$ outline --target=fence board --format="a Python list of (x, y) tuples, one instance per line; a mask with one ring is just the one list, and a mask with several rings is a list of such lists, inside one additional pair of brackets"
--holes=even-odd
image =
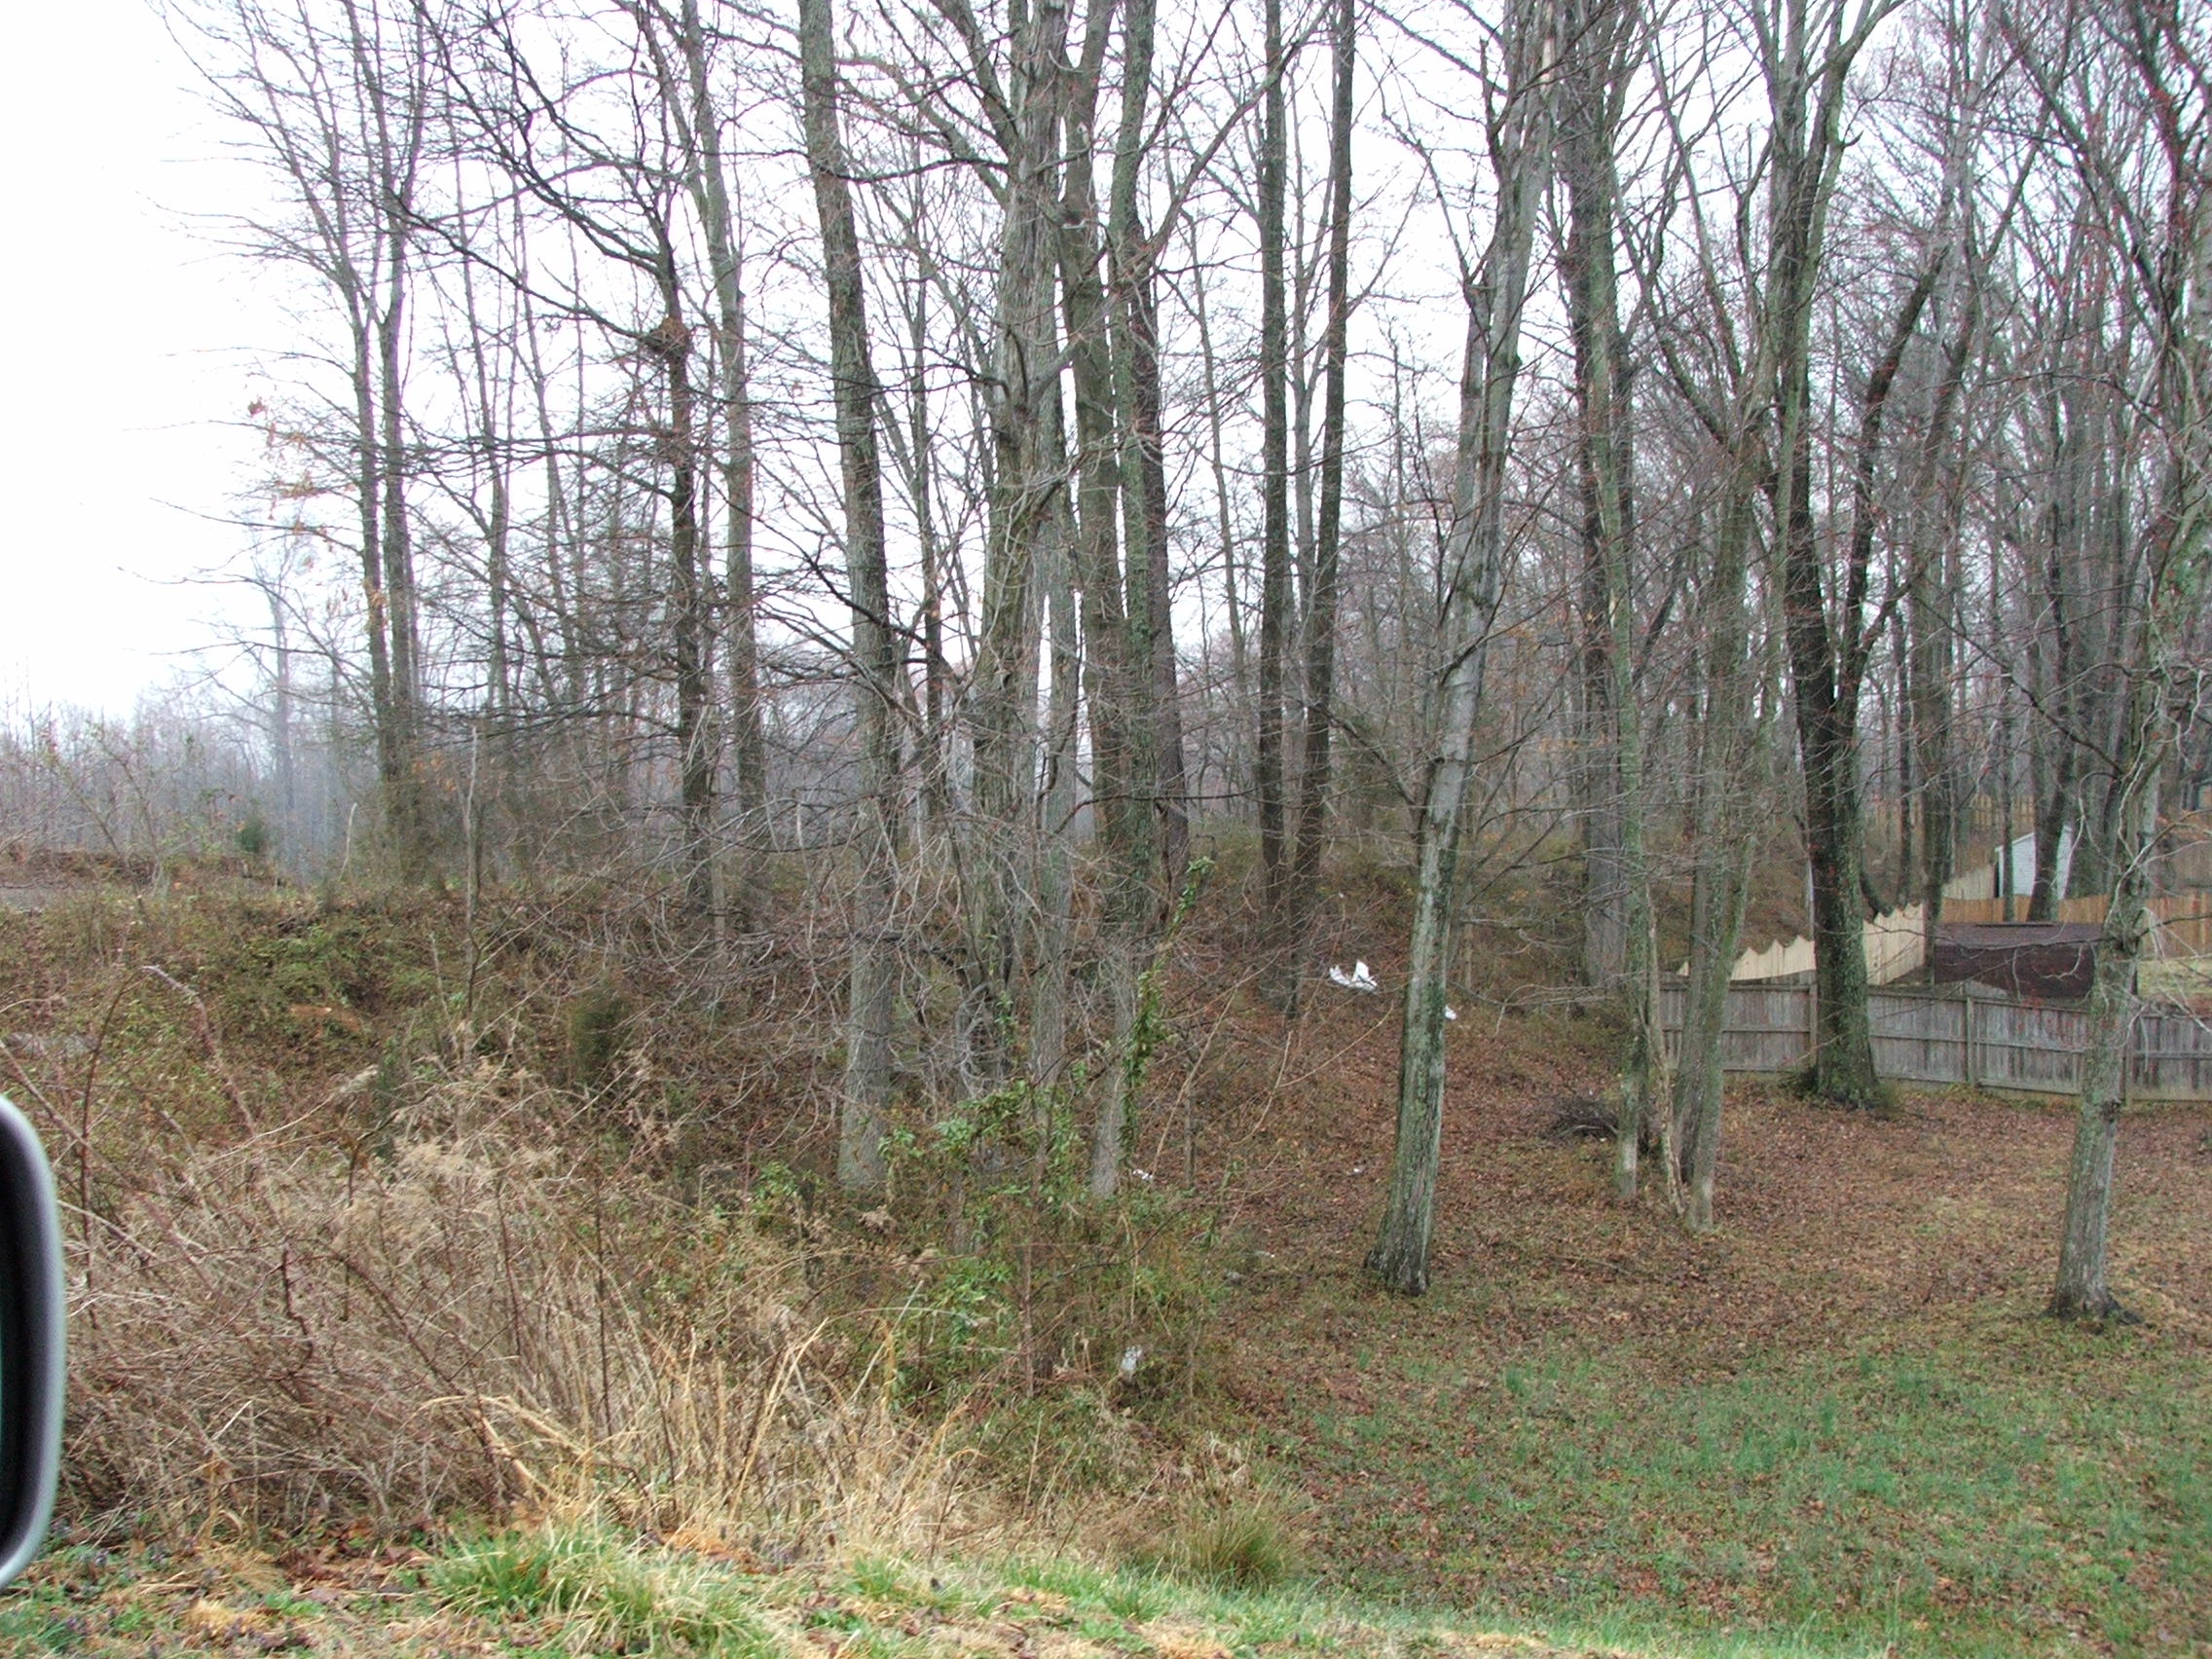
[(2080, 1011), (1984, 999), (1975, 1010), (1975, 1060), (1979, 1083), (1993, 1088), (2076, 1095), (2080, 1088), (2080, 1062), (2086, 1036), (2086, 1020)]
[(2129, 1090), (2133, 1098), (2186, 1101), (2212, 1099), (2212, 1039), (2203, 1020), (2188, 1014), (2147, 1012), (2138, 1016), (2135, 1051), (2131, 1059)]
[(2212, 842), (2201, 841), (2175, 848), (2168, 858), (2164, 879), (2174, 885), (2201, 889), (2212, 888)]
[(1877, 1074), (1889, 1079), (1935, 1083), (1960, 1082), (1966, 1080), (1968, 1005), (1964, 999), (1914, 997), (1876, 992), (1869, 996), (1869, 1014)]
[(1945, 924), (1992, 925), (2024, 919), (2028, 903), (2024, 897), (2009, 898), (1945, 898), (1940, 921)]
[[(2005, 1090), (2078, 1095), (2087, 1025), (2082, 1010), (1945, 992), (1889, 990), (1869, 994), (1869, 1013), (1877, 1073), (1889, 1080), (1943, 1085), (1969, 1083)], [(1808, 985), (1731, 985), (1722, 1038), (1722, 1069), (1732, 1072), (1778, 1074), (1802, 1066), (1810, 1058), (1814, 989)], [(2145, 1011), (2135, 1022), (2129, 1067), (2129, 1095), (2140, 1100), (2212, 1101), (2212, 1023), (2179, 1013)], [(1671, 1062), (1677, 1057), (1687, 987), (1676, 979), (1662, 987), (1660, 1014), (1665, 1051)]]

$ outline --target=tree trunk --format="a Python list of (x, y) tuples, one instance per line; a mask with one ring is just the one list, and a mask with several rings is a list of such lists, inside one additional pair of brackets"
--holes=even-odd
[(395, 233), (390, 240), (390, 261), (386, 304), (378, 318), (379, 386), (382, 584), (389, 656), (389, 705), (396, 754), (392, 781), (396, 793), (387, 803), (387, 820), (401, 877), (417, 881), (428, 872), (429, 854), (422, 747), (424, 732), (418, 607), (415, 586), (412, 529), (406, 492), (407, 456), (402, 418), (407, 261), (404, 236)]
[(1331, 10), (1333, 78), (1330, 138), (1327, 311), (1323, 344), (1324, 397), (1318, 518), (1306, 610), (1303, 761), (1299, 772), (1294, 870), (1291, 877), (1290, 974), (1294, 990), (1302, 977), (1312, 914), (1319, 899), (1332, 770), (1332, 722), (1344, 484), (1346, 374), (1350, 304), (1348, 259), (1357, 19), (1355, 0), (1336, 0)]
[(1115, 1193), (1132, 1107), (1125, 1090), (1126, 1068), (1117, 1062), (1131, 1041), (1136, 1010), (1136, 980), (1153, 864), (1149, 800), (1139, 793), (1138, 733), (1148, 725), (1135, 705), (1150, 685), (1149, 665), (1132, 661), (1118, 543), (1123, 490), (1142, 487), (1122, 477), (1107, 295), (1102, 270), (1107, 252), (1098, 233), (1093, 168), (1095, 107), (1115, 0), (1093, 0), (1081, 61), (1070, 79), (1059, 261), (1075, 405), (1079, 491), (1077, 575), (1082, 587), (1085, 680), (1091, 736), (1092, 798), (1104, 851), (1101, 974), (1112, 1014), (1111, 1062), (1104, 1068), (1088, 1185), (1093, 1198)]
[[(1001, 131), (1006, 161), (990, 383), (986, 389), (991, 454), (981, 633), (971, 688), (975, 818), (962, 874), (969, 946), (964, 971), (962, 1020), (973, 1046), (967, 1069), (985, 1087), (1003, 1078), (1013, 1056), (1005, 1040), (1014, 1021), (1032, 930), (1024, 925), (1019, 903), (1036, 872), (1037, 733), (1036, 680), (1041, 614), (1037, 566), (1040, 546), (1065, 513), (1054, 272), (1066, 18), (1063, 0), (1038, 0), (1021, 18), (1014, 36), (1009, 107)], [(1046, 826), (1043, 834), (1065, 833), (1065, 826)]]
[(2059, 861), (2069, 827), (2079, 821), (2077, 772), (2081, 757), (2077, 735), (2083, 718), (2081, 582), (2085, 550), (2080, 545), (2085, 420), (2079, 407), (2080, 388), (2070, 387), (2046, 400), (2052, 458), (2045, 521), (2045, 585), (2050, 619), (2048, 643), (2042, 654), (2048, 670), (2043, 689), (2046, 707), (2059, 714), (2056, 722), (2046, 718), (2036, 735), (2042, 784), (2037, 793), (2034, 877), (2028, 908), (2029, 921), (2056, 920), (2057, 904), (2068, 895)]
[(361, 13), (348, 9), (349, 45), (366, 102), (384, 291), (374, 307), (377, 429), (372, 441), (378, 449), (380, 586), (388, 664), (387, 691), (388, 740), (386, 816), (395, 861), (402, 879), (419, 880), (428, 873), (431, 854), (422, 750), (424, 735), (418, 606), (407, 483), (410, 470), (403, 420), (415, 187), (423, 150), (426, 98), (417, 87), (395, 104), (387, 82), (386, 45), (365, 32)]
[(895, 800), (899, 756), (890, 716), (899, 665), (896, 636), (890, 624), (883, 506), (875, 422), (879, 397), (867, 338), (861, 252), (839, 127), (838, 89), (830, 0), (800, 0), (799, 25), (806, 149), (823, 240), (831, 341), (831, 368), (845, 513), (846, 558), (853, 638), (855, 720), (862, 761), (860, 865), (849, 984), (848, 1032), (838, 1156), (839, 1182), (851, 1191), (877, 1192), (886, 1180), (883, 1141), (888, 1123), (896, 966), (892, 928), (898, 844), (903, 818)]
[[(2117, 1127), (2125, 1099), (2137, 1000), (2135, 981), (2138, 963), (2147, 952), (2153, 924), (2148, 910), (2151, 860), (2157, 842), (2158, 779), (2172, 743), (2171, 719), (2164, 703), (2170, 623), (2153, 630), (2138, 660), (2120, 746), (2113, 757), (2127, 793), (2103, 849), (2115, 876), (2086, 1008), (2087, 1037), (2082, 1060), (2082, 1089), (2057, 1277), (2048, 1311), (2062, 1318), (2103, 1320), (2124, 1312), (2106, 1281)], [(2196, 572), (2187, 573), (2183, 593), (2195, 584)], [(2185, 555), (2172, 565), (2202, 562)]]
[(1754, 684), (1743, 590), (1749, 570), (1758, 461), (1755, 439), (1740, 430), (1736, 456), (1716, 523), (1714, 557), (1701, 622), (1706, 671), (1692, 810), (1695, 852), (1688, 987), (1666, 1149), (1670, 1192), (1691, 1232), (1709, 1231), (1713, 1221), (1724, 1082), (1721, 1048), (1728, 988), (1746, 906), (1756, 822), (1755, 792), (1765, 738), (1751, 712)]
[[(2199, 77), (2175, 91), (2173, 65), (2184, 57), (2179, 9), (2136, 7), (2121, 42), (2167, 169), (2160, 201), (2137, 205), (2133, 195), (2099, 203), (2130, 248), (2140, 312), (2148, 318), (2156, 354), (2148, 431), (2159, 465), (2155, 512), (2141, 538), (2141, 567), (2115, 557), (2114, 608), (2124, 615), (2130, 595), (2140, 596), (2139, 622), (2129, 630), (2115, 616), (2112, 653), (2124, 697), (2110, 756), (2114, 797), (2099, 829), (2113, 886), (2091, 991), (2082, 1097), (2052, 1314), (2075, 1319), (2106, 1319), (2123, 1312), (2106, 1281), (2117, 1122), (2124, 1100), (2135, 1005), (2135, 973), (2153, 930), (2147, 907), (2158, 832), (2158, 786), (2177, 742), (2177, 713), (2201, 699), (2192, 647), (2201, 636), (2205, 591), (2212, 578), (2212, 455), (2207, 451), (2206, 423), (2212, 419), (2212, 333), (2208, 333), (2204, 251), (2212, 227), (2212, 193), (2206, 190), (2202, 135), (2212, 115), (2212, 92)], [(2026, 54), (2046, 108), (2057, 109), (2073, 90)]]
[(2126, 1095), (2126, 1070), (2136, 1009), (2134, 976), (2148, 926), (2140, 875), (2123, 869), (2113, 895), (2095, 963), (2091, 992), (2085, 1008), (2088, 1031), (2082, 1061), (2082, 1090), (2070, 1170), (2057, 1277), (2047, 1310), (2057, 1317), (2104, 1321), (2124, 1311), (2107, 1282), (2108, 1246), (2118, 1125)]
[[(1864, 397), (1858, 450), (1852, 537), (1840, 583), (1839, 626), (1830, 624), (1812, 494), (1811, 325), (1825, 245), (1825, 219), (1843, 149), (1842, 109), (1845, 77), (1871, 25), (1871, 10), (1849, 40), (1831, 39), (1814, 51), (1795, 13), (1788, 31), (1775, 30), (1768, 71), (1772, 116), (1769, 133), (1771, 244), (1767, 272), (1765, 334), (1773, 366), (1775, 461), (1770, 489), (1781, 556), (1781, 587), (1805, 793), (1817, 985), (1813, 1088), (1824, 1099), (1863, 1107), (1884, 1098), (1873, 1059), (1863, 931), (1863, 831), (1859, 735), (1860, 692), (1872, 643), (1862, 625), (1872, 545), (1871, 478), (1888, 392), (1934, 278), (1931, 272), (1912, 290)], [(1830, 26), (1841, 36), (1841, 9)]]
[(1123, 97), (1116, 144), (1107, 238), (1115, 344), (1115, 391), (1122, 426), (1121, 474), (1135, 765), (1156, 816), (1167, 894), (1181, 891), (1190, 854), (1185, 750), (1178, 694), (1167, 547), (1168, 502), (1163, 455), (1162, 401), (1154, 295), (1156, 250), (1140, 224), (1138, 198), (1156, 30), (1155, 0), (1126, 0), (1124, 10)]
[(1575, 353), (1576, 451), (1583, 569), (1583, 633), (1585, 846), (1584, 977), (1609, 994), (1624, 1026), (1616, 1128), (1615, 1190), (1624, 1201), (1638, 1195), (1640, 1146), (1659, 1062), (1656, 942), (1644, 846), (1641, 724), (1635, 699), (1637, 620), (1633, 429), (1618, 312), (1615, 231), (1618, 192), (1615, 147), (1629, 69), (1634, 18), (1627, 0), (1570, 0), (1564, 30), (1567, 43), (1559, 152), (1568, 218), (1562, 259)]
[(1288, 350), (1284, 259), (1286, 168), (1285, 56), (1280, 0), (1266, 0), (1266, 76), (1259, 159), (1258, 232), (1261, 243), (1262, 296), (1259, 371), (1263, 389), (1263, 498), (1262, 584), (1258, 658), (1258, 710), (1254, 783), (1264, 881), (1263, 925), (1270, 956), (1282, 949), (1286, 886), (1283, 745), (1284, 681), (1292, 600), (1290, 573)]
[(1908, 566), (1904, 657), (1910, 684), (1910, 729), (1921, 800), (1919, 891), (1923, 913), (1925, 961), (1934, 965), (1944, 899), (1957, 852), (1960, 794), (1954, 752), (1955, 644), (1963, 571), (1960, 547), (1966, 499), (1964, 442), (1952, 429), (1979, 322), (1981, 282), (1970, 225), (1962, 230), (1955, 287), (1962, 315), (1949, 345), (1924, 440), (1912, 506), (1913, 539)]
[(1530, 0), (1512, 12), (1507, 49), (1511, 78), (1490, 138), (1498, 180), (1495, 218), (1481, 267), (1466, 286), (1469, 316), (1463, 367), (1451, 525), (1443, 551), (1442, 668), (1431, 692), (1430, 718), (1436, 749), (1426, 768), (1419, 821), (1419, 868), (1403, 1013), (1395, 1146), (1388, 1198), (1378, 1240), (1366, 1260), (1366, 1271), (1391, 1291), (1416, 1296), (1427, 1289), (1442, 1126), (1445, 1018), (1456, 910), (1456, 876), (1491, 628), (1500, 600), (1504, 562), (1504, 484), (1534, 222), (1549, 174), (1550, 88), (1542, 73), (1554, 47), (1555, 21), (1547, 0)]
[(351, 319), (354, 354), (350, 377), (354, 402), (355, 488), (366, 644), (369, 657), (371, 716), (375, 738), (378, 787), (386, 833), (394, 846), (405, 844), (408, 830), (407, 782), (412, 766), (394, 688), (390, 648), (390, 612), (386, 590), (383, 548), (382, 474), (385, 461), (378, 417), (373, 329), (365, 313), (358, 311)]
[(1128, 352), (1131, 386), (1126, 405), (1140, 493), (1142, 539), (1130, 538), (1132, 575), (1136, 549), (1143, 547), (1144, 591), (1141, 608), (1132, 600), (1132, 616), (1141, 609), (1148, 626), (1138, 660), (1150, 662), (1155, 759), (1165, 892), (1170, 895), (1183, 891), (1191, 859), (1189, 765), (1183, 724), (1171, 599), (1168, 537), (1168, 495), (1164, 462), (1161, 391), (1154, 284), (1148, 262), (1143, 278), (1131, 284), (1128, 300)]
[[(1230, 704), (1240, 715), (1242, 702), (1252, 682), (1241, 589), (1242, 576), (1233, 514), (1229, 472), (1226, 456), (1224, 399), (1210, 327), (1205, 272), (1194, 253), (1192, 282), (1193, 312), (1199, 347), (1202, 393), (1207, 422), (1208, 457), (1216, 518), (1215, 532), (1222, 563), (1225, 618), (1230, 645)], [(1240, 800), (1245, 794), (1234, 753), (1228, 763), (1227, 787)]]
[[(1050, 675), (1044, 743), (1044, 767), (1036, 915), (1027, 925), (1034, 933), (1036, 972), (1029, 1033), (1029, 1074), (1044, 1091), (1065, 1088), (1074, 932), (1074, 867), (1067, 828), (1077, 811), (1081, 655), (1076, 609), (1076, 576), (1071, 565), (1071, 537), (1064, 526), (1044, 539), (1037, 552), (1037, 569), (1046, 596)], [(1040, 1182), (1050, 1161), (1054, 1116), (1048, 1099), (1042, 1099), (1033, 1129), (1033, 1151)], [(992, 1079), (970, 1079), (971, 1092), (981, 1092)]]

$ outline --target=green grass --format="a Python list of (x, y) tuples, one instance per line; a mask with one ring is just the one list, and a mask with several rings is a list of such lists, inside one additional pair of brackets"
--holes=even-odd
[[(1928, 1651), (2021, 1654), (2061, 1650), (2046, 1636), (2024, 1641), (1986, 1627), (1977, 1638), (1948, 1609), (1923, 1622), (1902, 1598), (1880, 1620), (1844, 1629), (1817, 1618), (1720, 1621), (1694, 1633), (1641, 1614), (1619, 1600), (1516, 1610), (1365, 1599), (1311, 1581), (1249, 1590), (1077, 1560), (922, 1564), (878, 1558), (778, 1571), (751, 1570), (599, 1527), (530, 1530), (453, 1543), (422, 1568), (336, 1594), (327, 1586), (311, 1597), (269, 1585), (266, 1564), (242, 1576), (185, 1558), (159, 1566), (95, 1551), (63, 1552), (41, 1564), (29, 1584), (0, 1603), (0, 1652), (115, 1658), (159, 1650), (300, 1650), (375, 1659), (418, 1659), (462, 1651), (543, 1659), (620, 1653), (689, 1659), (954, 1659), (958, 1656), (1162, 1659), (1458, 1659), (1503, 1649), (1496, 1636), (1525, 1636), (1519, 1659), (1862, 1659)], [(2077, 1651), (2158, 1651), (2159, 1638), (2087, 1629), (2068, 1641)], [(212, 1638), (195, 1615), (212, 1602), (254, 1622)], [(1695, 1432), (1681, 1441), (1701, 1474), (1734, 1467), (1726, 1449), (1699, 1450)], [(1540, 1406), (1587, 1393), (1552, 1394), (1540, 1369), (1525, 1378), (1525, 1398)], [(1751, 1423), (1764, 1413), (1705, 1419), (1711, 1429)], [(2173, 1632), (2169, 1651), (2202, 1651), (2191, 1636)], [(1913, 1389), (1911, 1376), (1878, 1371), (1874, 1380)], [(1839, 1412), (1838, 1433), (1858, 1420)]]
[[(1357, 1601), (1308, 1581), (1256, 1590), (1073, 1559), (930, 1566), (869, 1557), (824, 1575), (801, 1572), (750, 1575), (699, 1568), (747, 1618), (751, 1652), (803, 1655), (823, 1645), (864, 1659), (943, 1659), (955, 1653), (1011, 1651), (1179, 1659), (1219, 1647), (1235, 1659), (1341, 1658), (1461, 1653), (1479, 1637), (1507, 1633), (1530, 1636), (1522, 1659), (1600, 1659), (1602, 1653), (1692, 1659), (1792, 1659), (1834, 1651), (1783, 1641), (1719, 1638), (1679, 1649), (1625, 1624), (1585, 1621), (1565, 1638), (1514, 1621)], [(508, 1650), (548, 1657), (595, 1651), (589, 1641), (625, 1639), (632, 1653), (721, 1652), (604, 1602), (602, 1566), (563, 1580), (583, 1590), (554, 1614), (535, 1588), (486, 1600), (458, 1586), (483, 1583), (487, 1562), (497, 1586), (512, 1582), (511, 1559), (621, 1560), (655, 1575), (694, 1571), (678, 1557), (589, 1530), (520, 1535), (477, 1545), (433, 1567), (429, 1577), (450, 1606), (505, 1622)]]
[(2155, 1001), (2190, 1004), (2212, 994), (2212, 957), (2142, 961), (2138, 966), (2138, 987), (2142, 995)]
[(1624, 1346), (1594, 1353), (1559, 1339), (1488, 1375), (1438, 1367), (1433, 1352), (1413, 1352), (1371, 1374), (1373, 1410), (1317, 1418), (1310, 1435), (1278, 1451), (1325, 1493), (1322, 1548), (1346, 1587), (1374, 1594), (1447, 1598), (1477, 1610), (1606, 1636), (1703, 1641), (1744, 1633), (1835, 1654), (1870, 1651), (1988, 1656), (2094, 1651), (2179, 1653), (2212, 1649), (2212, 1382), (2198, 1354), (2135, 1334), (2091, 1335), (2017, 1320), (1997, 1331), (1924, 1350), (1755, 1354), (1695, 1368)]
[(547, 1627), (548, 1641), (535, 1650), (548, 1654), (618, 1652), (713, 1656), (717, 1659), (768, 1659), (779, 1650), (763, 1625), (742, 1576), (662, 1552), (641, 1550), (602, 1530), (509, 1534), (463, 1546), (433, 1567), (429, 1583), (447, 1604), (461, 1612), (502, 1622), (531, 1621)]

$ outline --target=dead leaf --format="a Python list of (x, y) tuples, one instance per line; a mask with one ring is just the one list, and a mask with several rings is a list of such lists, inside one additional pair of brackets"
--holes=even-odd
[(1166, 1635), (1154, 1638), (1154, 1643), (1161, 1659), (1231, 1659), (1230, 1649), (1217, 1640), (1208, 1637), (1185, 1635)]
[(188, 1632), (227, 1640), (267, 1629), (274, 1623), (274, 1618), (267, 1608), (238, 1608), (211, 1598), (202, 1598), (191, 1604), (180, 1621)]

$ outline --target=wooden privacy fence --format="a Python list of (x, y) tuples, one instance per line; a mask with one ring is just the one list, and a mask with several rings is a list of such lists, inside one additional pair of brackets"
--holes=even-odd
[[(2212, 839), (2198, 838), (2179, 842), (2168, 851), (2163, 875), (2166, 882), (2173, 885), (2200, 889), (2212, 889)], [(2201, 819), (2194, 829), (2199, 837), (2204, 833)]]
[[(1925, 964), (1926, 941), (1923, 905), (1913, 904), (1865, 921), (1862, 932), (1869, 984), (1884, 984), (1919, 971)], [(1756, 981), (1811, 974), (1816, 968), (1817, 948), (1813, 939), (1800, 937), (1785, 941), (1776, 940), (1761, 949), (1746, 949), (1730, 969), (1732, 981)]]
[[(1936, 990), (1871, 992), (1869, 1006), (1877, 1072), (1890, 1081), (1976, 1086), (2031, 1092), (2078, 1095), (2087, 1028), (2083, 1011)], [(1723, 1069), (1730, 1072), (1783, 1073), (1806, 1066), (1813, 1053), (1814, 990), (1811, 985), (1730, 985), (1721, 1045)], [(2135, 1021), (2128, 1094), (2138, 1100), (2212, 1101), (2212, 1024), (2186, 1014), (2145, 1010)], [(1674, 980), (1661, 987), (1661, 1022), (1668, 1060), (1676, 1060), (1687, 993), (1685, 984)]]

